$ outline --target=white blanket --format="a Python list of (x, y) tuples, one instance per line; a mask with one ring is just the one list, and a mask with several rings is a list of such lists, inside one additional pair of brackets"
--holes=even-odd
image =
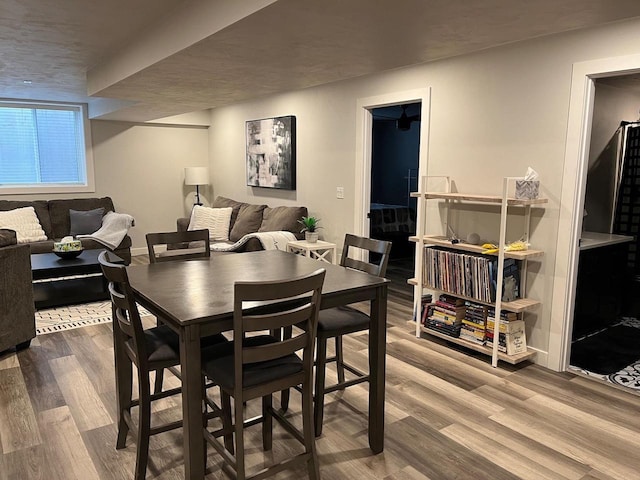
[(116, 249), (127, 234), (129, 229), (133, 226), (134, 219), (131, 215), (113, 212), (109, 211), (103, 218), (101, 228), (92, 234), (84, 235), (77, 235), (77, 238), (90, 238), (106, 246), (112, 250)]
[(252, 238), (256, 238), (261, 242), (262, 246), (265, 250), (279, 250), (286, 251), (288, 242), (296, 240), (295, 234), (287, 231), (274, 231), (270, 232), (263, 232), (251, 233), (244, 236), (239, 240), (233, 244), (223, 243), (211, 243), (211, 251), (228, 252), (237, 250)]

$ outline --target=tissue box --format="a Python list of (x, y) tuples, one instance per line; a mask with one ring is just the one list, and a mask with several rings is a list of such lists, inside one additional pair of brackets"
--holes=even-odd
[(515, 199), (537, 199), (539, 194), (539, 188), (540, 182), (536, 180), (516, 180), (515, 193)]
[(55, 242), (53, 250), (55, 252), (64, 252), (77, 251), (82, 250), (82, 246), (81, 241), (77, 240), (78, 241), (62, 242)]

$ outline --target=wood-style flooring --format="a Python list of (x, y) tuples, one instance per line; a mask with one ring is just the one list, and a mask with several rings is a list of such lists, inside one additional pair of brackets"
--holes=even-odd
[[(367, 439), (367, 388), (361, 385), (327, 396), (324, 434), (317, 441), (322, 479), (395, 480), (561, 479), (584, 480), (640, 479), (640, 397), (570, 373), (555, 373), (532, 364), (491, 368), (489, 360), (429, 339), (415, 339), (406, 323), (411, 313), (410, 301), (391, 295), (388, 312), (387, 394), (385, 452), (372, 456)], [(125, 449), (116, 451), (115, 402), (111, 325), (105, 324), (39, 336), (26, 351), (0, 353), (0, 480), (131, 479), (135, 461), (135, 442), (130, 438)], [(183, 479), (181, 433), (181, 429), (152, 437), (147, 478)], [(274, 447), (272, 452), (262, 452), (259, 427), (251, 427), (246, 438), (249, 465), (257, 466), (284, 458), (301, 447), (274, 423)], [(367, 368), (366, 333), (345, 339), (345, 351), (352, 363)], [(180, 418), (180, 398), (164, 399), (154, 411), (160, 422)], [(207, 479), (225, 479), (218, 455), (209, 448)], [(293, 391), (290, 414), (299, 421), (299, 396)], [(277, 479), (307, 478), (304, 470), (278, 474)], [(167, 378), (165, 382), (177, 384), (176, 378)], [(252, 401), (246, 408), (255, 410)]]

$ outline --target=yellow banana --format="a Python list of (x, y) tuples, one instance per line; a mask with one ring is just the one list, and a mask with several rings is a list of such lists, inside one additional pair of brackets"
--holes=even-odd
[(509, 244), (505, 247), (505, 251), (523, 251), (528, 249), (528, 244), (522, 241), (516, 241)]
[[(528, 244), (522, 241), (515, 241), (505, 246), (505, 251), (522, 251), (528, 249)], [(486, 243), (482, 245), (483, 250), (482, 253), (485, 254), (492, 254), (496, 253), (500, 250), (497, 245), (490, 243)]]

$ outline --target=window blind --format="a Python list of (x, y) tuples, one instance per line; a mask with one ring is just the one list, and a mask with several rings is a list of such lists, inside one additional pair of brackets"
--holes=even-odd
[(0, 104), (0, 186), (43, 185), (86, 185), (86, 171), (83, 122), (81, 107), (73, 105), (26, 105)]

